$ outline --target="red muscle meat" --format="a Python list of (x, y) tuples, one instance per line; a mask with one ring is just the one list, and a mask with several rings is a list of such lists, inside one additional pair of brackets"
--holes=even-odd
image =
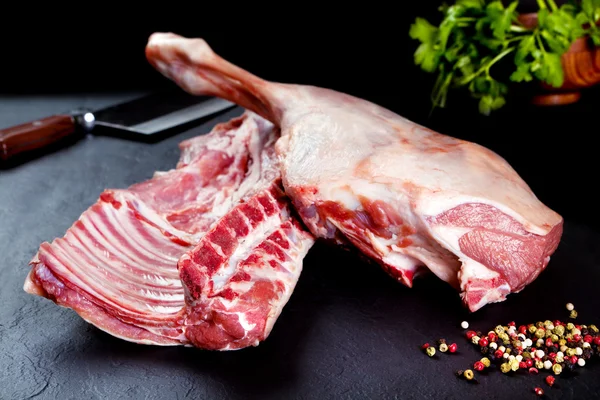
[[(272, 124), (249, 111), (242, 116), (217, 126), (209, 133), (180, 143), (182, 153), (176, 169), (165, 172), (156, 172), (153, 178), (121, 190), (104, 190), (97, 202), (84, 212), (64, 236), (49, 243), (43, 243), (31, 263), (32, 268), (23, 287), (27, 292), (45, 297), (78, 313), (82, 318), (114, 336), (137, 343), (164, 345), (194, 345), (201, 348), (224, 349), (236, 348), (233, 342), (217, 341), (208, 336), (201, 337), (198, 322), (202, 315), (214, 313), (222, 316), (222, 303), (200, 302), (185, 295), (195, 291), (209, 280), (227, 279), (220, 271), (204, 276), (198, 272), (190, 279), (189, 268), (178, 269), (178, 261), (186, 252), (201, 255), (194, 246), (206, 244), (205, 237), (218, 246), (218, 236), (239, 213), (240, 205), (251, 204), (280, 189), (280, 175), (277, 169), (273, 145), (278, 133)], [(244, 287), (228, 282), (229, 290), (254, 301), (238, 305), (234, 311), (240, 320), (254, 325), (241, 344), (255, 345), (268, 336), (275, 319), (287, 301), (299, 275), (304, 255), (312, 244), (312, 236), (301, 229), (289, 212), (287, 199), (277, 196), (277, 210), (271, 210), (267, 222), (259, 215), (249, 215), (247, 221), (261, 222), (260, 229), (253, 229), (251, 237), (265, 243), (277, 232), (285, 233), (288, 245), (285, 262), (280, 265), (282, 272), (261, 274), (260, 269), (271, 272), (270, 256), (255, 260), (251, 267), (247, 266), (251, 253), (238, 252), (231, 258), (226, 270), (230, 273), (247, 271), (252, 274)], [(273, 295), (256, 296), (259, 287), (272, 287)]]
[(172, 33), (154, 33), (149, 39), (146, 49), (147, 60), (159, 71), (189, 93), (222, 97), (257, 113), (281, 128), (281, 135), (275, 146), (281, 161), (281, 170), (284, 188), (304, 222), (315, 236), (355, 246), (405, 285), (412, 286), (414, 276), (429, 270), (459, 290), (468, 310), (475, 311), (487, 304), (504, 300), (508, 294), (520, 291), (545, 269), (562, 236), (563, 218), (539, 200), (511, 166), (497, 154), (479, 145), (440, 134), (410, 121), (370, 102), (332, 90), (311, 86), (268, 82), (246, 71), (215, 54), (204, 40), (183, 37)]

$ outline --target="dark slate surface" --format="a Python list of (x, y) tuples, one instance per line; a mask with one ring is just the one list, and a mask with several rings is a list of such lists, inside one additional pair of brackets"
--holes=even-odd
[[(565, 302), (575, 303), (581, 323), (600, 323), (598, 284), (600, 280), (600, 235), (590, 228), (567, 221), (564, 239), (548, 269), (527, 289), (503, 303), (492, 305), (472, 315), (467, 315), (454, 291), (433, 277), (418, 281), (413, 289), (404, 288), (387, 277), (379, 268), (358, 260), (356, 255), (318, 245), (310, 252), (298, 286), (267, 341), (256, 348), (224, 353), (185, 348), (162, 348), (132, 344), (114, 338), (85, 323), (76, 314), (41, 298), (28, 295), (21, 289), (28, 270), (27, 265), (40, 243), (61, 235), (95, 199), (105, 187), (121, 188), (150, 177), (154, 171), (172, 168), (178, 157), (177, 143), (184, 138), (208, 132), (215, 123), (242, 113), (236, 108), (196, 128), (156, 144), (135, 143), (114, 138), (90, 136), (49, 154), (0, 172), (0, 371), (0, 399), (218, 399), (222, 398), (297, 399), (390, 399), (535, 398), (533, 387), (542, 386), (548, 398), (576, 399), (597, 398), (600, 394), (600, 364), (591, 362), (572, 377), (558, 379), (554, 389), (543, 384), (545, 374), (508, 377), (495, 370), (481, 377), (477, 385), (455, 379), (453, 371), (470, 365), (479, 355), (464, 338), (459, 323), (466, 318), (475, 329), (487, 330), (511, 320), (521, 323), (566, 317)], [(3, 99), (0, 103), (0, 126), (7, 126), (79, 105), (100, 106), (113, 102), (120, 97)], [(442, 337), (460, 344), (460, 353), (430, 359), (420, 352), (420, 344)]]

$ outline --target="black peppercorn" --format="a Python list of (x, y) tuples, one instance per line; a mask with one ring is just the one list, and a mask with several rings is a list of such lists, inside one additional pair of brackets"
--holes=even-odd
[(486, 346), (485, 346), (481, 348), (481, 353), (485, 355), (488, 354), (489, 350), (490, 349)]
[(574, 364), (570, 363), (572, 362), (568, 362), (563, 366), (563, 370), (564, 370), (566, 366), (566, 370), (570, 372), (572, 372), (574, 368)]
[(552, 346), (548, 348), (548, 352), (551, 353), (556, 353), (558, 352), (558, 348), (556, 346)]
[(584, 336), (589, 334), (590, 333), (588, 328), (584, 328), (581, 330), (581, 334)]

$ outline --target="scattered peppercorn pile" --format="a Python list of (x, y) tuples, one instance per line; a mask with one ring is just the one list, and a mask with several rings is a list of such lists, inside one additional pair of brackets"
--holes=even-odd
[[(505, 326), (499, 325), (485, 334), (480, 331), (467, 330), (465, 335), (470, 342), (478, 347), (483, 356), (480, 360), (474, 362), (472, 369), (457, 371), (457, 376), (470, 381), (476, 381), (475, 372), (493, 368), (499, 369), (504, 374), (524, 373), (537, 374), (543, 370), (548, 370), (549, 374), (545, 379), (546, 384), (551, 387), (555, 381), (555, 376), (568, 374), (576, 368), (585, 366), (587, 361), (600, 356), (600, 329), (594, 325), (582, 325), (571, 322), (555, 321), (546, 320), (526, 325), (517, 326), (514, 322), (510, 322)], [(443, 338), (437, 341), (440, 352), (456, 352), (457, 346), (454, 342), (449, 346)], [(426, 343), (422, 347), (431, 358), (436, 352), (436, 348)], [(570, 314), (570, 318), (574, 319), (578, 316), (573, 306), (570, 302), (566, 307)], [(544, 395), (543, 388), (536, 387), (533, 392), (539, 395)], [(464, 330), (468, 329), (468, 323), (464, 320), (461, 325)]]

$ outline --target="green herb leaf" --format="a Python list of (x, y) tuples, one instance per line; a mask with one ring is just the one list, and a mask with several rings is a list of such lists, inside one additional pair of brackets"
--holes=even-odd
[(590, 16), (592, 16), (594, 12), (594, 5), (592, 1), (593, 0), (582, 0), (581, 3), (581, 8), (584, 13)]
[(416, 39), (422, 42), (428, 42), (432, 43), (435, 41), (438, 30), (438, 28), (432, 25), (430, 22), (423, 18), (417, 17), (414, 23), (410, 26), (409, 34), (412, 39)]
[(518, 4), (518, 0), (513, 2), (505, 9), (501, 1), (494, 1), (486, 6), (486, 13), (491, 22), (490, 25), (494, 37), (500, 40), (505, 40), (513, 22), (516, 18), (515, 10)]
[(519, 65), (515, 71), (511, 74), (509, 79), (512, 81), (516, 82), (520, 82), (524, 81), (528, 82), (532, 80), (534, 78), (533, 77), (530, 72), (531, 64), (529, 63), (524, 63)]
[(492, 95), (486, 95), (481, 97), (479, 103), (479, 112), (484, 115), (490, 115), (491, 111), (496, 110), (500, 108), (505, 105), (505, 98), (502, 96), (493, 97)]
[[(504, 106), (510, 82), (529, 82), (536, 79), (555, 87), (562, 86), (564, 79), (561, 58), (576, 39), (588, 35), (593, 43), (600, 46), (600, 29), (596, 24), (600, 19), (600, 0), (572, 0), (558, 7), (554, 0), (536, 0), (539, 8), (537, 27), (526, 28), (518, 20), (518, 0), (513, 0), (509, 3), (498, 0), (455, 0), (450, 4), (442, 4), (438, 9), (444, 14), (441, 22), (436, 27), (421, 17), (416, 19), (409, 32), (411, 37), (420, 42), (414, 53), (414, 62), (424, 70), (437, 74), (431, 96), (433, 107), (445, 107), (450, 90), (465, 90), (479, 103), (479, 112), (486, 115)], [(503, 59), (508, 60), (509, 71), (506, 75), (499, 75), (494, 67)], [(512, 59), (506, 56), (513, 52)]]
[(554, 87), (558, 87), (562, 86), (564, 79), (564, 73), (562, 68), (561, 57), (560, 55), (552, 53), (543, 53), (543, 61), (539, 63), (540, 68), (533, 70), (532, 66), (532, 70), (537, 78), (541, 80)]
[(415, 64), (421, 66), (422, 69), (427, 72), (434, 72), (437, 68), (442, 52), (438, 51), (435, 46), (437, 38), (438, 29), (423, 18), (417, 18), (410, 28), (409, 34), (411, 38), (421, 41), (421, 43), (414, 54), (414, 60)]

